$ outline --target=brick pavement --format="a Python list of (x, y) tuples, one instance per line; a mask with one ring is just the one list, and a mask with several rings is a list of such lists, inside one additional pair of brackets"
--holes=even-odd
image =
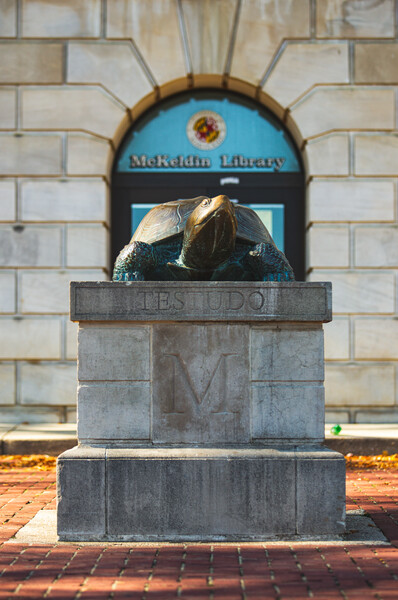
[(136, 545), (110, 546), (69, 544), (22, 544), (7, 541), (41, 509), (55, 509), (55, 472), (22, 469), (8, 472), (0, 471), (0, 599), (34, 599), (38, 598), (87, 600), (116, 599), (166, 600), (170, 598), (229, 600), (299, 599), (316, 598), (327, 600), (338, 599), (357, 599), (398, 600), (398, 471), (347, 471), (347, 510), (361, 508), (367, 511), (390, 541), (392, 545), (350, 544), (343, 545), (311, 544), (217, 544), (160, 546), (152, 545)]

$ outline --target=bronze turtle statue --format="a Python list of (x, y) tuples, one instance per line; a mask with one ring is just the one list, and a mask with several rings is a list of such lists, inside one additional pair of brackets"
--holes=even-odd
[(191, 199), (178, 200), (158, 205), (149, 211), (142, 220), (128, 245), (123, 248), (114, 264), (113, 281), (166, 280), (257, 281), (291, 281), (295, 279), (292, 269), (284, 254), (277, 248), (268, 231), (256, 213), (248, 207), (232, 203), (227, 196), (221, 195), (214, 198), (202, 196)]

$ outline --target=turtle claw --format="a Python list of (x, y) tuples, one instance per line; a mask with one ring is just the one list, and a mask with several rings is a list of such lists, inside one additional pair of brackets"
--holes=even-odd
[(140, 273), (136, 272), (132, 273), (123, 273), (115, 274), (113, 277), (113, 281), (142, 281), (144, 280), (144, 276)]
[(255, 280), (270, 281), (294, 281), (294, 273), (288, 261), (283, 253), (272, 243), (259, 243), (245, 256), (245, 266), (254, 274)]
[(155, 249), (151, 245), (138, 241), (134, 241), (122, 249), (117, 258), (115, 263), (112, 281), (141, 281), (145, 280), (144, 273), (155, 268), (157, 261), (157, 257)]
[(288, 271), (283, 271), (285, 272), (271, 273), (265, 274), (263, 278), (263, 281), (275, 281), (279, 282), (286, 281), (294, 281), (294, 278), (292, 277), (292, 273)]

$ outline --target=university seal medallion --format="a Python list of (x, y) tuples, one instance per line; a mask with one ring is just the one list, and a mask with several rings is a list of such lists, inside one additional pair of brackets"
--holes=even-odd
[(211, 150), (216, 148), (222, 144), (226, 135), (226, 125), (224, 119), (216, 112), (204, 110), (196, 113), (189, 119), (186, 130), (188, 138), (192, 145), (202, 150)]

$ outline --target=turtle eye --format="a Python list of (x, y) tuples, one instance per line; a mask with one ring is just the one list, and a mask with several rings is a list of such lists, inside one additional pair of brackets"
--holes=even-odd
[(206, 198), (202, 203), (202, 206), (207, 206), (211, 203), (211, 199), (210, 198)]

